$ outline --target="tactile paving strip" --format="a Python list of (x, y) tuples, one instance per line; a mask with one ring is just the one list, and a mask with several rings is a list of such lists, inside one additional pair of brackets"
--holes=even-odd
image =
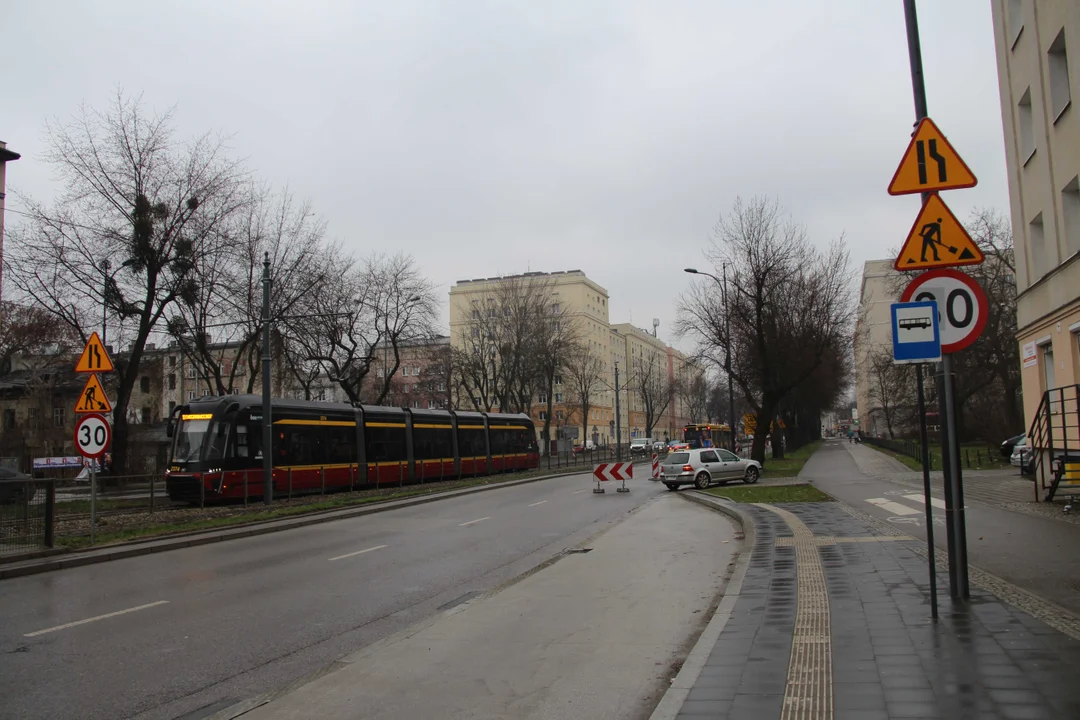
[[(819, 547), (845, 543), (872, 543), (890, 541), (901, 541), (914, 540), (913, 536), (903, 535), (890, 535), (886, 536), (856, 537), (813, 536), (813, 542)], [(788, 536), (775, 537), (775, 547), (795, 547), (796, 542), (794, 537)]]
[(796, 553), (797, 587), (796, 617), (781, 720), (833, 720), (832, 666), (830, 609), (823, 565), (818, 551), (819, 541), (806, 525), (793, 513), (767, 504), (756, 505), (779, 515), (793, 532), (792, 542)]

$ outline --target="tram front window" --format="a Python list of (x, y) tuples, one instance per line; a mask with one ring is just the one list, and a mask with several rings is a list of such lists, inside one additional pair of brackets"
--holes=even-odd
[(192, 415), (181, 415), (177, 429), (173, 455), (174, 462), (191, 462), (199, 460), (203, 441), (207, 434), (212, 416), (208, 414)]

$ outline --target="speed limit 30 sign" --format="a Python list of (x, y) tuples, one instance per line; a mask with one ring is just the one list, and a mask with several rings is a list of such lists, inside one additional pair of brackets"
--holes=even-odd
[(80, 454), (88, 458), (97, 458), (103, 455), (111, 443), (111, 428), (105, 417), (95, 413), (82, 416), (75, 426), (75, 444)]
[(987, 323), (989, 311), (988, 299), (983, 289), (971, 276), (953, 269), (937, 269), (923, 273), (912, 280), (901, 296), (901, 302), (936, 300), (938, 306), (942, 353), (955, 353), (968, 347), (981, 335)]

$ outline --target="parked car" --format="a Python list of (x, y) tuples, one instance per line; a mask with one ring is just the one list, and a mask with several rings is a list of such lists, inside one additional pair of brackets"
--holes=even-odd
[(1016, 444), (1025, 438), (1025, 434), (1024, 433), (1009, 438), (1003, 441), (1000, 446), (1000, 451), (1002, 456), (1007, 458), (1011, 457)]
[(632, 455), (645, 455), (651, 446), (652, 440), (648, 438), (635, 438), (631, 440), (630, 451)]
[(1034, 455), (1026, 437), (1022, 437), (1014, 446), (1013, 452), (1010, 457), (1010, 463), (1015, 467), (1020, 469), (1021, 474), (1030, 474), (1034, 473)]
[(671, 452), (661, 463), (661, 480), (669, 490), (676, 490), (683, 485), (692, 484), (699, 489), (704, 489), (715, 482), (724, 483), (733, 480), (740, 480), (748, 484), (756, 483), (760, 477), (762, 465), (754, 460), (740, 458), (729, 451), (716, 448), (699, 448)]
[(33, 501), (36, 491), (36, 487), (31, 476), (8, 468), (0, 467), (0, 504), (28, 503)]

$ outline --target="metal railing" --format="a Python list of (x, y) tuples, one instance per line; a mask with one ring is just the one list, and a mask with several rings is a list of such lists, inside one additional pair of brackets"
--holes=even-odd
[(43, 551), (53, 547), (54, 535), (55, 482), (49, 480), (16, 480), (0, 479), (0, 557), (18, 556)]

